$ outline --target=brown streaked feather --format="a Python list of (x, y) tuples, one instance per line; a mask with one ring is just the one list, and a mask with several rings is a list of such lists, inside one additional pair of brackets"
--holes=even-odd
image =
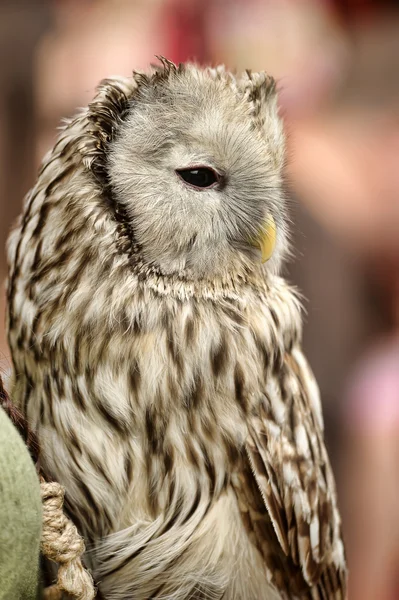
[[(314, 425), (320, 421), (319, 404), (315, 382), (300, 349), (296, 348), (292, 353), (285, 356), (284, 368), (276, 378), (274, 390), (281, 398), (272, 397), (270, 403), (284, 401), (288, 418), (277, 422), (270, 414), (270, 407), (263, 403), (257, 416), (248, 417), (249, 432), (246, 447), (249, 463), (259, 490), (255, 490), (248, 478), (248, 469), (245, 473), (247, 501), (249, 506), (255, 502), (248, 495), (260, 494), (267, 510), (259, 518), (266, 528), (271, 521), (276, 536), (273, 551), (273, 561), (278, 561), (285, 565), (289, 597), (342, 599), (346, 597), (346, 569), (344, 551), (341, 536), (341, 524), (336, 501), (335, 486), (320, 428)], [(265, 539), (259, 525), (253, 529), (259, 540)], [(269, 536), (269, 546), (265, 558), (266, 562), (270, 561), (271, 545)], [(273, 578), (280, 571), (273, 565)], [(304, 584), (308, 590), (304, 594)]]

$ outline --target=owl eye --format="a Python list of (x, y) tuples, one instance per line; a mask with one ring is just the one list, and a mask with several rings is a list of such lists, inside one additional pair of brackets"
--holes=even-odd
[(197, 168), (184, 169), (180, 169), (176, 170), (176, 172), (182, 180), (191, 186), (197, 188), (208, 188), (212, 187), (220, 181), (220, 177), (213, 169), (206, 167), (195, 167)]

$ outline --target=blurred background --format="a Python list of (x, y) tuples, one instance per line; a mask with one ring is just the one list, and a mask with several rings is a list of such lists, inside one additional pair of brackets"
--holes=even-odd
[[(399, 600), (399, 138), (399, 2), (373, 0), (0, 0), (0, 279), (6, 278), (5, 245), (8, 229), (19, 212), (23, 196), (32, 185), (43, 154), (53, 144), (61, 117), (68, 116), (92, 98), (96, 84), (104, 77), (147, 68), (158, 53), (178, 62), (193, 58), (202, 63), (226, 63), (230, 68), (266, 70), (279, 80), (281, 112), (286, 122), (289, 160), (286, 174), (291, 202), (294, 258), (285, 270), (288, 278), (300, 287), (306, 299), (305, 348), (322, 391), (328, 443), (338, 484), (350, 570), (350, 600)], [(1, 295), (0, 368), (4, 373), (10, 366), (4, 330), (4, 293)]]

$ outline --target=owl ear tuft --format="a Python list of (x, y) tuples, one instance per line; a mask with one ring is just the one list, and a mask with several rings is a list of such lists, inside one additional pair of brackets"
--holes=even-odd
[(276, 82), (275, 82), (274, 78), (268, 75), (264, 72), (254, 73), (251, 70), (247, 69), (241, 79), (241, 84), (246, 98), (252, 105), (252, 110), (254, 117), (261, 118), (262, 108), (277, 98)]
[(161, 55), (155, 55), (157, 59), (161, 62), (161, 66), (158, 67), (158, 69), (162, 69), (166, 76), (172, 72), (176, 73), (177, 72), (179, 67), (174, 63), (165, 57)]
[(185, 63), (180, 63), (177, 65), (168, 59), (160, 55), (156, 55), (156, 58), (160, 61), (161, 65), (150, 64), (154, 71), (152, 78), (155, 84), (158, 81), (164, 81), (170, 78), (171, 76), (175, 76), (181, 74), (185, 69)]
[(277, 87), (275, 79), (264, 72), (253, 73), (248, 69), (241, 79), (241, 83), (245, 97), (251, 106), (251, 112), (255, 128), (260, 130), (268, 143), (272, 155), (273, 161), (279, 169), (283, 168), (285, 151), (285, 142), (282, 122), (279, 116)]

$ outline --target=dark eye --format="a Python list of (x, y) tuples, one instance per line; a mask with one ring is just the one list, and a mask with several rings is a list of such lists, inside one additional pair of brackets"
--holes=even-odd
[(194, 187), (199, 188), (208, 188), (214, 186), (219, 180), (219, 176), (213, 169), (206, 167), (197, 167), (199, 168), (181, 169), (176, 170), (176, 172), (185, 182)]

